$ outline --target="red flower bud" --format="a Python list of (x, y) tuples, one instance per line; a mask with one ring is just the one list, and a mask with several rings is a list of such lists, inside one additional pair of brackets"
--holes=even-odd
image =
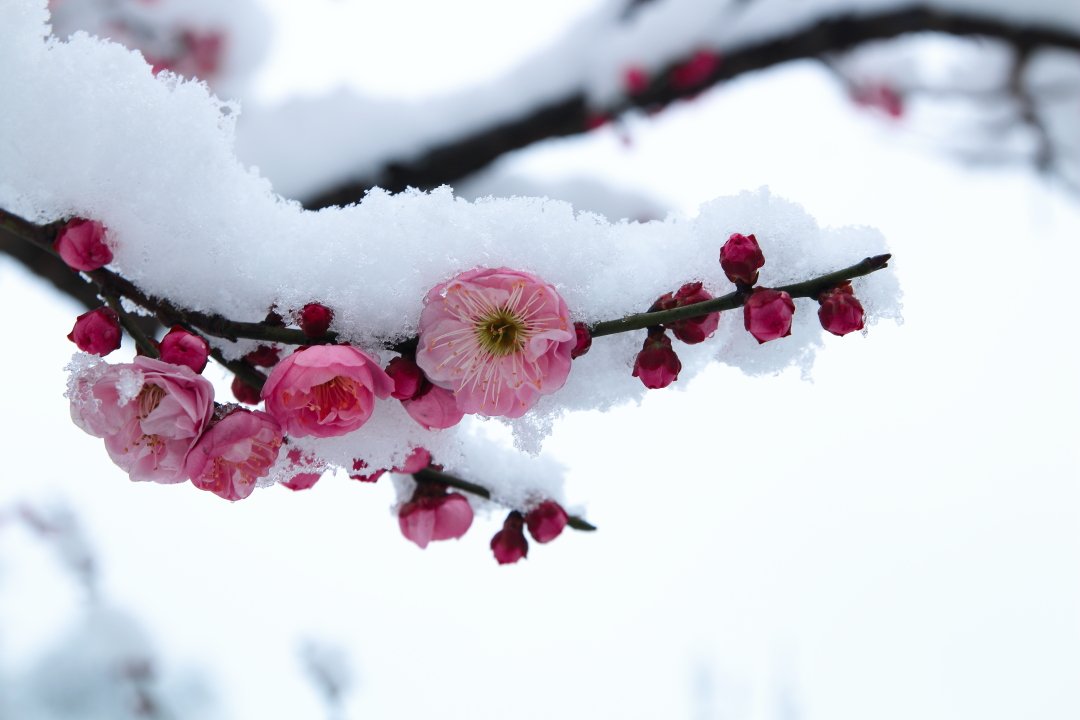
[(231, 385), (231, 389), (234, 396), (239, 402), (251, 405), (257, 405), (261, 400), (260, 390), (240, 379), (240, 377), (235, 377)]
[(492, 538), (490, 545), (498, 564), (512, 564), (527, 556), (528, 550), (528, 542), (524, 536), (523, 529), (523, 517), (518, 511), (512, 511), (504, 522), (503, 529)]
[(280, 359), (280, 351), (276, 348), (264, 345), (260, 345), (257, 349), (245, 355), (244, 359), (252, 365), (263, 367), (271, 367), (277, 364)]
[(792, 315), (795, 309), (794, 302), (786, 292), (763, 288), (755, 288), (744, 306), (744, 326), (757, 340), (759, 344), (791, 335)]
[(611, 121), (611, 116), (604, 114), (589, 114), (585, 120), (585, 130), (593, 130), (601, 127), (607, 124)]
[(363, 482), (375, 482), (386, 472), (385, 469), (379, 469), (372, 473), (368, 474), (364, 474), (355, 472), (368, 468), (368, 464), (362, 460), (354, 459), (353, 464), (353, 469), (355, 474), (350, 474), (350, 478), (356, 480)]
[(404, 536), (415, 543), (423, 549), (432, 541), (437, 541), (460, 538), (469, 528), (473, 519), (473, 511), (467, 500), (459, 493), (447, 493), (445, 486), (420, 483), (417, 487), (412, 499), (400, 508), (399, 515), (399, 526)]
[(161, 361), (176, 365), (186, 365), (198, 374), (205, 369), (210, 352), (210, 347), (206, 340), (199, 336), (189, 332), (180, 326), (174, 326), (160, 342)]
[(677, 90), (686, 90), (700, 85), (706, 82), (719, 67), (721, 63), (721, 57), (717, 52), (702, 49), (698, 51), (687, 61), (673, 68), (671, 72), (671, 84)]
[(310, 338), (318, 338), (325, 335), (333, 318), (333, 312), (323, 305), (316, 303), (311, 303), (304, 306), (299, 316), (298, 323), (304, 334)]
[(538, 543), (547, 543), (559, 536), (568, 522), (568, 515), (558, 503), (549, 500), (542, 503), (527, 514), (525, 519), (529, 532)]
[(818, 316), (823, 328), (834, 335), (842, 336), (864, 328), (864, 310), (859, 300), (854, 297), (850, 282), (845, 282), (840, 285), (821, 294), (818, 301), (822, 304), (818, 312)]
[(401, 400), (411, 399), (422, 390), (426, 379), (421, 370), (412, 357), (403, 356), (392, 359), (386, 368), (386, 372), (394, 382), (394, 389), (391, 393), (391, 397)]
[(75, 343), (81, 351), (101, 356), (107, 355), (113, 351), (120, 348), (122, 337), (117, 313), (113, 309), (106, 307), (101, 307), (78, 316), (72, 331), (67, 335), (68, 339)]
[(676, 354), (671, 348), (671, 342), (662, 329), (656, 332), (650, 332), (645, 341), (642, 350), (637, 356), (633, 372), (633, 377), (638, 377), (648, 389), (660, 389), (666, 387), (676, 380), (681, 369), (681, 363)]
[(729, 239), (721, 249), (720, 262), (722, 268), (731, 282), (744, 285), (754, 285), (758, 280), (758, 269), (764, 265), (764, 257), (754, 235), (745, 236), (737, 233), (731, 235)]
[(650, 83), (648, 75), (646, 71), (639, 67), (628, 67), (624, 74), (624, 85), (629, 95), (639, 95), (645, 92), (648, 88)]
[[(702, 342), (716, 331), (719, 321), (719, 312), (665, 324), (665, 328), (672, 330), (675, 337), (687, 344), (697, 344)], [(710, 300), (714, 297), (702, 288), (702, 282), (684, 284), (674, 295), (668, 293), (657, 300), (653, 307), (657, 310), (667, 310)]]
[(101, 223), (80, 218), (75, 218), (67, 223), (59, 232), (53, 244), (54, 248), (69, 267), (79, 271), (93, 271), (106, 265), (113, 260), (113, 254), (105, 242), (106, 229)]
[(587, 326), (583, 323), (578, 322), (574, 324), (576, 336), (576, 344), (571, 353), (571, 358), (575, 359), (587, 353), (591, 347), (592, 342), (592, 338)]

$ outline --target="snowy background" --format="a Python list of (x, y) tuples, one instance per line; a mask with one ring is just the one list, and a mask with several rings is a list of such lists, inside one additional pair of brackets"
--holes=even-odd
[[(901, 123), (855, 107), (833, 76), (814, 63), (796, 63), (736, 80), (666, 112), (514, 153), (473, 184), (475, 194), (544, 194), (588, 205), (583, 188), (617, 188), (627, 207), (691, 213), (708, 199), (762, 187), (800, 204), (824, 226), (876, 226), (889, 241), (904, 290), (904, 325), (878, 324), (866, 337), (828, 338), (808, 383), (796, 370), (753, 379), (718, 364), (634, 406), (571, 415), (555, 425), (543, 455), (566, 466), (566, 494), (601, 531), (569, 534), (514, 567), (496, 567), (486, 546), (501, 518), (480, 518), (463, 540), (419, 549), (402, 539), (390, 514), (394, 489), (326, 478), (309, 493), (270, 487), (235, 505), (189, 487), (131, 484), (108, 460), (99, 443), (68, 423), (62, 369), (73, 349), (64, 337), (78, 309), (3, 257), (0, 276), (11, 339), (0, 359), (10, 384), (0, 422), (6, 458), (0, 502), (63, 502), (75, 510), (98, 561), (100, 609), (89, 615), (78, 585), (34, 535), (11, 521), (0, 528), (0, 707), (61, 717), (65, 686), (106, 663), (94, 654), (129, 646), (155, 657), (156, 691), (177, 718), (318, 717), (325, 710), (301, 660), (306, 642), (337, 650), (348, 659), (347, 717), (592, 717), (790, 720), (797, 718), (1075, 718), (1080, 710), (1080, 495), (1078, 486), (1076, 340), (1070, 331), (1080, 214), (1075, 198), (1025, 171), (956, 164), (910, 128), (917, 104)], [(405, 104), (489, 81), (547, 47), (591, 10), (580, 3), (546, 3), (542, 12), (506, 3), (384, 4), (345, 1), (268, 5), (275, 39), (249, 93), (254, 105), (341, 89)], [(486, 422), (482, 431), (507, 442), (505, 427)]]

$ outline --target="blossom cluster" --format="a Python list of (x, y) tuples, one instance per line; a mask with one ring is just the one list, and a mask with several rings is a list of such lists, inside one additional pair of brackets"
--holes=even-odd
[[(320, 478), (318, 461), (293, 446), (278, 458), (291, 439), (342, 437), (367, 424), (379, 402), (399, 401), (408, 415), (426, 430), (456, 426), (466, 414), (517, 419), (566, 383), (573, 360), (588, 352), (594, 339), (589, 325), (572, 322), (570, 308), (552, 285), (528, 272), (502, 267), (472, 269), (432, 288), (425, 296), (414, 341), (393, 346), (397, 355), (384, 366), (374, 353), (334, 339), (334, 310), (314, 301), (286, 314), (309, 342), (283, 357), (280, 347), (264, 344), (244, 356), (254, 375), (235, 379), (232, 392), (243, 405), (264, 405), (262, 410), (214, 402), (214, 387), (201, 375), (212, 352), (205, 338), (177, 324), (159, 341), (143, 338), (133, 363), (95, 366), (94, 372), (76, 373), (69, 394), (74, 422), (87, 433), (104, 439), (109, 456), (135, 480), (175, 483), (190, 479), (193, 485), (231, 501), (244, 499), (279, 463), (289, 469), (285, 485), (293, 490), (310, 489)], [(449, 479), (424, 447), (415, 447), (400, 467), (372, 468), (362, 459), (354, 459), (349, 476), (357, 481), (376, 482), (387, 470), (416, 477), (416, 491), (398, 510), (400, 531), (422, 549), (432, 542), (461, 537), (471, 525), (474, 511), (464, 495), (448, 490)], [(716, 332), (720, 315), (707, 304), (714, 299), (701, 282), (691, 282), (658, 298), (646, 314), (658, 313), (632, 371), (648, 388), (663, 388), (676, 380), (682, 367), (667, 332), (685, 344), (700, 344)], [(735, 234), (721, 247), (719, 261), (742, 303), (745, 327), (760, 344), (789, 336), (795, 305), (786, 291), (755, 286), (765, 259), (754, 235)], [(499, 564), (513, 563), (527, 556), (526, 527), (536, 542), (547, 543), (560, 534), (570, 517), (554, 500), (541, 498), (512, 510), (490, 545)], [(75, 219), (60, 229), (53, 248), (74, 269), (93, 272), (112, 261), (107, 229), (95, 221)], [(80, 315), (69, 337), (83, 352), (103, 356), (120, 347), (123, 311), (118, 304)], [(819, 318), (824, 329), (841, 336), (863, 327), (863, 309), (846, 281), (821, 292)], [(265, 324), (284, 327), (287, 318), (272, 308)], [(250, 382), (262, 376), (256, 367), (269, 371), (260, 388)], [(695, 312), (671, 312), (692, 306)]]

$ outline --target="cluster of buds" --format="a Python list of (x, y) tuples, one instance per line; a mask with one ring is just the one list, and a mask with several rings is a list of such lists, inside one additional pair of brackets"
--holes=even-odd
[[(720, 265), (743, 299), (743, 326), (760, 344), (790, 336), (795, 308), (794, 300), (785, 291), (755, 286), (766, 260), (755, 236), (735, 233), (723, 245), (720, 252)], [(633, 372), (649, 389), (665, 388), (679, 378), (681, 363), (666, 333), (669, 329), (681, 342), (696, 345), (711, 336), (719, 325), (719, 311), (650, 327), (642, 349), (636, 357)], [(834, 335), (844, 335), (863, 328), (864, 311), (860, 302), (854, 297), (850, 282), (844, 282), (820, 294), (821, 307), (818, 314), (823, 328)], [(677, 292), (662, 295), (648, 311), (661, 312), (714, 299), (698, 282), (685, 284)]]
[(569, 516), (559, 504), (550, 500), (541, 503), (524, 515), (517, 511), (510, 512), (504, 522), (503, 527), (491, 540), (490, 546), (496, 560), (500, 565), (515, 563), (527, 557), (529, 545), (523, 531), (524, 526), (528, 528), (529, 533), (535, 541), (542, 544), (550, 542), (560, 535), (568, 522)]

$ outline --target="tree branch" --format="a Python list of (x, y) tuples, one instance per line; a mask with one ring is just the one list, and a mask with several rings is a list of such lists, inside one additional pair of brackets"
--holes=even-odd
[(502, 155), (544, 139), (585, 133), (592, 119), (601, 116), (614, 117), (635, 109), (656, 110), (677, 100), (691, 98), (711, 86), (736, 76), (795, 60), (820, 57), (847, 50), (864, 43), (917, 32), (937, 32), (955, 35), (991, 37), (1006, 41), (1023, 53), (1044, 45), (1080, 50), (1080, 36), (1051, 27), (1013, 25), (989, 16), (945, 12), (928, 8), (916, 8), (877, 14), (828, 18), (801, 30), (773, 40), (737, 49), (725, 54), (722, 63), (701, 84), (679, 88), (671, 83), (671, 70), (687, 60), (690, 54), (656, 74), (647, 88), (639, 94), (624, 97), (611, 108), (589, 108), (585, 96), (577, 92), (531, 111), (514, 120), (499, 123), (463, 138), (428, 150), (416, 159), (392, 162), (370, 177), (356, 179), (306, 200), (305, 206), (313, 209), (361, 201), (366, 191), (377, 185), (391, 192), (400, 192), (410, 186), (429, 190), (482, 169)]

